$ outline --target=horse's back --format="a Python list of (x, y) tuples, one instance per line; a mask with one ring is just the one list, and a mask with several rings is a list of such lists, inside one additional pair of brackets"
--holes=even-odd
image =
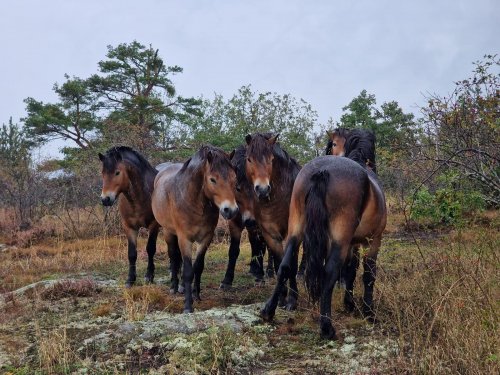
[(158, 184), (163, 184), (169, 180), (176, 175), (178, 171), (182, 168), (183, 164), (181, 163), (176, 163), (166, 162), (156, 166), (156, 168), (159, 172), (156, 176), (154, 183), (154, 188), (157, 189), (160, 185)]

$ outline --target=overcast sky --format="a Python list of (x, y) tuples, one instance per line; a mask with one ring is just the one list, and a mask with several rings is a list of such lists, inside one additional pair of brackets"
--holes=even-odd
[[(180, 65), (185, 71), (174, 78), (178, 93), (184, 96), (201, 96), (212, 99), (214, 92), (230, 97), (241, 85), (251, 84), (256, 91), (275, 91), (281, 94), (289, 93), (310, 103), (318, 113), (320, 122), (324, 123), (331, 117), (338, 120), (342, 108), (363, 89), (376, 96), (378, 104), (392, 100), (397, 100), (406, 112), (417, 112), (417, 106), (424, 104), (424, 93), (448, 94), (453, 88), (453, 82), (471, 75), (472, 62), (500, 51), (500, 0), (449, 0), (387, 1), (383, 0), (307, 1), (282, 0), (246, 1), (228, 0), (224, 1), (98, 0), (0, 0), (0, 44), (2, 52), (0, 63), (0, 123), (6, 123), (11, 115), (15, 122), (25, 115), (24, 98), (31, 97), (46, 102), (55, 101), (52, 84), (64, 81), (64, 74), (86, 78), (97, 71), (97, 62), (105, 58), (108, 46), (135, 40), (158, 49), (167, 65)], [(57, 145), (48, 145), (42, 152), (52, 154), (57, 151)]]

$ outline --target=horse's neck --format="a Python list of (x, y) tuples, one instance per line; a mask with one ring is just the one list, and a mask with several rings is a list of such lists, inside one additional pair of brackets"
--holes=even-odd
[[(279, 194), (274, 198), (280, 199), (284, 198), (283, 194), (287, 195), (291, 195), (293, 189), (293, 185), (296, 177), (298, 173), (292, 160), (290, 159), (286, 159), (280, 156), (280, 159), (277, 164), (278, 169), (273, 166), (273, 171), (271, 181), (271, 185), (276, 187), (280, 187)], [(271, 192), (277, 193), (276, 189), (272, 189)]]
[(194, 168), (188, 166), (188, 168), (179, 175), (180, 180), (176, 186), (180, 193), (182, 197), (188, 197), (190, 206), (196, 206), (203, 211), (207, 205), (211, 205), (211, 201), (205, 196), (203, 189), (204, 185), (204, 172), (202, 168)]
[(154, 180), (156, 174), (151, 171), (145, 171), (142, 173), (136, 168), (131, 168), (129, 173), (130, 177), (129, 190), (123, 193), (132, 206), (137, 203), (151, 200), (151, 195), (153, 190)]

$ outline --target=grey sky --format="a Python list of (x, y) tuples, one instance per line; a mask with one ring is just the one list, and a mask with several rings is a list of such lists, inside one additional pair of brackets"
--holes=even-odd
[[(97, 62), (105, 58), (106, 46), (136, 40), (159, 49), (166, 63), (183, 67), (184, 73), (174, 78), (178, 93), (184, 96), (203, 96), (211, 98), (215, 91), (229, 97), (242, 85), (251, 84), (255, 90), (292, 94), (309, 102), (318, 113), (320, 122), (325, 123), (330, 116), (338, 119), (342, 108), (363, 89), (375, 95), (379, 104), (391, 100), (397, 100), (405, 111), (417, 112), (416, 105), (424, 105), (423, 92), (446, 94), (453, 89), (453, 82), (469, 76), (472, 69), (472, 63), (488, 53), (497, 53), (500, 49), (500, 0), (394, 1), (379, 0), (319, 1), (235, 1), (86, 0), (70, 1), (1, 0), (0, 44), (3, 48), (0, 63), (0, 122), (6, 123), (11, 115), (15, 122), (25, 115), (23, 99), (29, 96), (47, 102), (53, 101), (55, 97), (51, 89), (54, 82), (63, 82), (65, 73), (85, 78), (97, 71)], [(58, 146), (46, 146), (45, 153)]]

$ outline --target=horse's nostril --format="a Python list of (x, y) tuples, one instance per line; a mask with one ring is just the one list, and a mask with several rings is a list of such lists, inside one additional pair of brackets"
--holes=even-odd
[(229, 211), (229, 208), (227, 207), (226, 207), (222, 210), (226, 213), (230, 212)]

